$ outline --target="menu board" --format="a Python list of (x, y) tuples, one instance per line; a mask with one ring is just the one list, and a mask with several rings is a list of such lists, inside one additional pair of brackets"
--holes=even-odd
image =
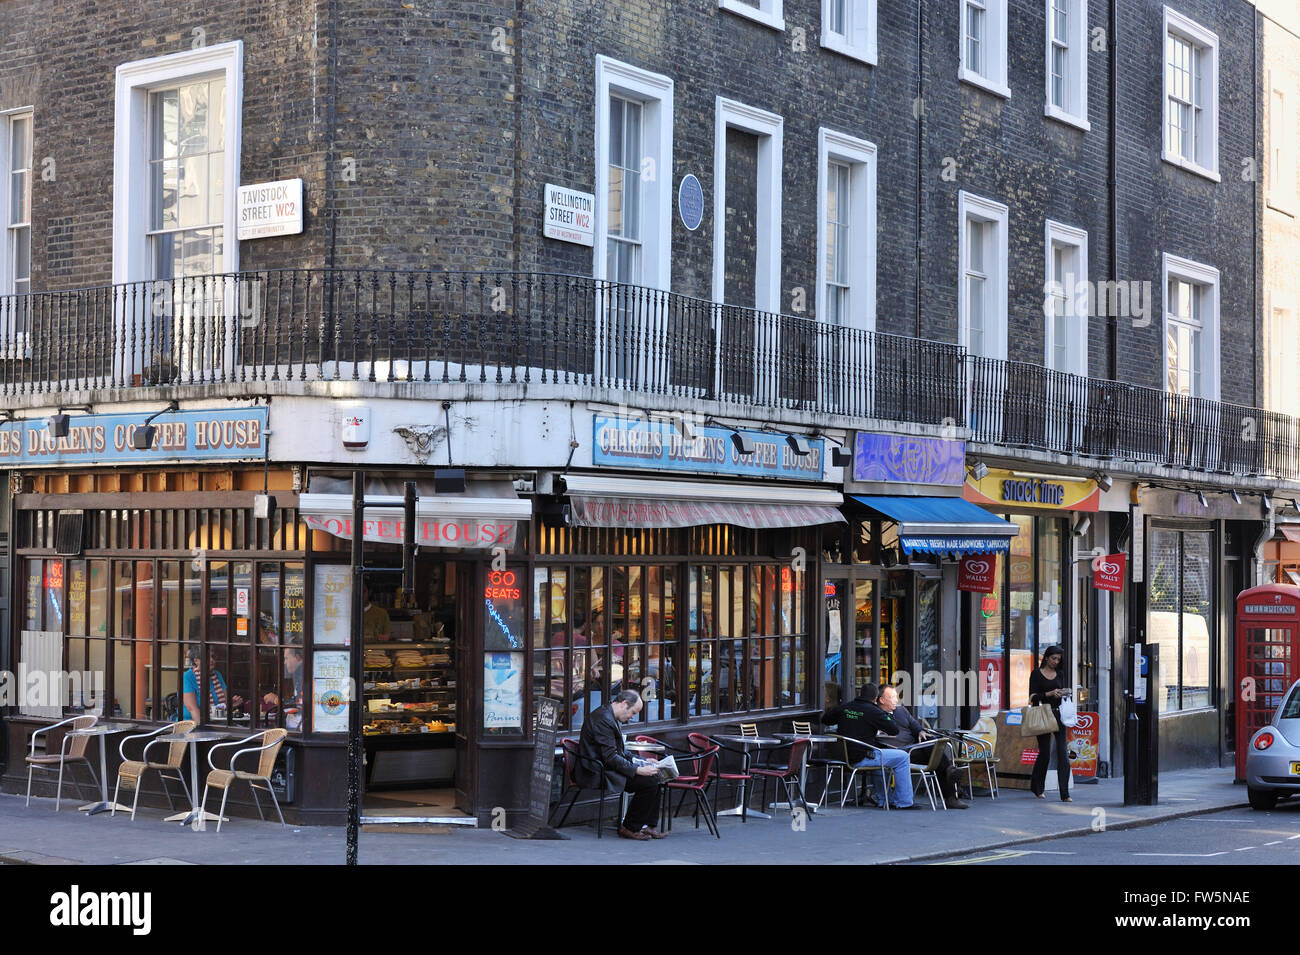
[(528, 814), (523, 821), (507, 833), (517, 838), (533, 838), (560, 839), (565, 838), (547, 826), (551, 797), (555, 762), (554, 751), (563, 706), (559, 701), (548, 698), (538, 699), (534, 738), (534, 750), (530, 778)]
[(301, 646), (304, 642), (305, 618), (305, 572), (302, 566), (285, 565), (283, 572), (282, 617), (284, 624), (284, 643)]
[(335, 645), (350, 646), (352, 598), (352, 571), (349, 565), (317, 565), (314, 569), (315, 596), (314, 611), (313, 644), (318, 645)]
[(349, 692), (350, 668), (350, 653), (345, 651), (316, 651), (313, 655), (313, 675), (312, 692), (313, 728), (316, 732), (347, 732), (349, 728), (349, 707), (351, 696)]

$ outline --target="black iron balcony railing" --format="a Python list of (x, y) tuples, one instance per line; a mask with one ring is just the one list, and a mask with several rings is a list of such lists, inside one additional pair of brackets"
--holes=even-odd
[(1295, 419), (1285, 414), (1166, 392), (1151, 388), (1053, 371), (1041, 366), (970, 356), (971, 395), (969, 424), (975, 441), (1012, 447), (1142, 462), (1209, 473), (1300, 479), (1300, 433)]
[(464, 382), (554, 385), (593, 388), (616, 400), (652, 395), (680, 402), (683, 412), (704, 399), (747, 406), (758, 416), (780, 410), (971, 429), (975, 441), (1003, 446), (1144, 462), (1208, 472), (1300, 479), (1300, 430), (1286, 415), (1047, 370), (1040, 366), (969, 356), (956, 345), (835, 326), (792, 316), (720, 304), (659, 290), (556, 274), (321, 269), (256, 271), (0, 297), (0, 395), (13, 396), (164, 385), (231, 386), (270, 381)]
[(0, 394), (12, 395), (147, 385), (230, 384), (257, 381), (511, 382), (590, 386), (619, 393), (728, 401), (744, 405), (934, 424), (963, 421), (962, 350), (956, 346), (827, 325), (790, 316), (718, 304), (668, 292), (565, 275), (364, 270), (277, 270), (134, 283), (0, 298)]

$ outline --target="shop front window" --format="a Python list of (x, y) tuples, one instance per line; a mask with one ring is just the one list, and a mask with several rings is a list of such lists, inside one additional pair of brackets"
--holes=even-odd
[(1213, 544), (1212, 531), (1186, 531), (1168, 528), (1155, 528), (1150, 533), (1149, 609), (1148, 640), (1159, 647), (1159, 658), (1157, 703), (1161, 713), (1201, 708), (1213, 705), (1215, 681), (1213, 677), (1214, 579), (1211, 559)]

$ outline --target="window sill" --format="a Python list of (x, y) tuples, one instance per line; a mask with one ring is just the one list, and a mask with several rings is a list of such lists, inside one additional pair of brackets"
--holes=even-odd
[(1049, 103), (1044, 106), (1046, 117), (1077, 128), (1085, 132), (1091, 131), (1091, 126), (1087, 119), (1070, 114)]
[(768, 27), (783, 32), (785, 28), (784, 18), (776, 16), (735, 0), (719, 0), (719, 9), (730, 12)]
[(1205, 178), (1217, 183), (1221, 182), (1221, 176), (1217, 171), (1201, 166), (1180, 156), (1165, 151), (1161, 153), (1163, 161), (1171, 165), (1181, 168), (1186, 171)]
[(878, 59), (878, 51), (874, 48), (855, 47), (838, 38), (835, 34), (824, 34), (821, 43), (822, 48), (828, 50), (873, 67), (877, 65)]
[(1294, 197), (1282, 198), (1275, 197), (1266, 197), (1266, 207), (1273, 211), (1291, 218), (1296, 218), (1296, 207), (1297, 201)]
[(969, 84), (1007, 100), (1011, 94), (1009, 87), (1004, 84), (991, 80), (964, 67), (959, 67), (958, 80)]

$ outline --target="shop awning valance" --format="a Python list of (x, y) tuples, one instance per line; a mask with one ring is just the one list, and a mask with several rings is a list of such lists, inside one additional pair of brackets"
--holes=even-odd
[(1300, 542), (1300, 524), (1291, 524), (1279, 523), (1277, 528), (1288, 542)]
[(712, 524), (729, 524), (756, 529), (821, 525), (845, 520), (837, 508), (844, 501), (841, 493), (835, 490), (761, 484), (694, 481), (674, 481), (602, 475), (567, 475), (564, 480), (570, 506), (570, 523), (576, 527), (667, 528)]
[(900, 543), (906, 553), (954, 554), (1008, 552), (1011, 539), (1019, 533), (1017, 525), (997, 517), (977, 505), (961, 498), (866, 496), (854, 495), (853, 499), (897, 524)]
[[(518, 521), (530, 519), (532, 512), (531, 500), (518, 498), (511, 481), (470, 480), (463, 494), (436, 494), (431, 483), (418, 482), (415, 541), (422, 546), (480, 549), (488, 549), (498, 546), (513, 547), (517, 539)], [(352, 534), (352, 497), (350, 493), (305, 493), (300, 496), (299, 507), (301, 518), (312, 528), (350, 541)], [(366, 541), (401, 544), (404, 538), (404, 511), (402, 495), (378, 493), (389, 488), (371, 486), (367, 487), (367, 504), (363, 536)]]

